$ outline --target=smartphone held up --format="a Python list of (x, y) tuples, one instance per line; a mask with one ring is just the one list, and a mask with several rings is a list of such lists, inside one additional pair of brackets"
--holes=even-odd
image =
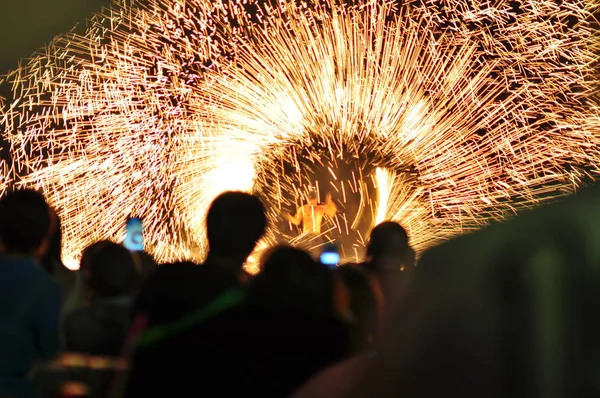
[(123, 244), (128, 250), (133, 251), (144, 251), (143, 234), (143, 227), (141, 218), (134, 217), (127, 219), (126, 225), (126, 236)]

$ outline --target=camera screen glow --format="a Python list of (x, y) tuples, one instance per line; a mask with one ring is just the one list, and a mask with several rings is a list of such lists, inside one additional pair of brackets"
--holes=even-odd
[(132, 218), (127, 220), (126, 229), (126, 236), (125, 240), (123, 244), (128, 250), (133, 251), (144, 251), (143, 240), (143, 232), (142, 223), (141, 219), (137, 218)]
[(340, 257), (338, 253), (332, 252), (326, 252), (321, 255), (320, 259), (323, 264), (330, 265), (336, 265), (340, 262)]

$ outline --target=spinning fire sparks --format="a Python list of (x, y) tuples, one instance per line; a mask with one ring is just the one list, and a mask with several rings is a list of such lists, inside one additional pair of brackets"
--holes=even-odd
[(63, 221), (65, 263), (75, 266), (81, 250), (96, 239), (123, 239), (125, 219), (132, 214), (143, 218), (148, 248), (159, 261), (201, 260), (206, 251), (204, 218), (211, 199), (224, 190), (255, 191), (266, 203), (272, 227), (260, 248), (279, 240), (306, 240), (280, 215), (305, 204), (308, 190), (316, 186), (321, 200), (330, 192), (338, 210), (334, 217), (325, 218), (321, 231), (324, 239), (338, 242), (346, 259), (359, 257), (369, 229), (384, 219), (396, 220), (406, 227), (417, 250), (571, 191), (598, 176), (600, 161), (600, 125), (598, 57), (600, 40), (594, 18), (599, 0), (464, 1), (416, 2), (400, 6), (380, 0), (358, 0), (348, 4), (333, 0), (300, 4), (293, 1), (153, 0), (138, 4), (116, 4), (91, 20), (84, 34), (71, 33), (57, 38), (44, 50), (6, 78), (13, 91), (0, 114), (0, 123), (10, 144), (12, 172), (5, 172), (2, 181), (43, 189)]

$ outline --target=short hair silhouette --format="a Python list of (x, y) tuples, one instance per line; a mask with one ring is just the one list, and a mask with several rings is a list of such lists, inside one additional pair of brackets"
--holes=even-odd
[(391, 221), (387, 221), (379, 224), (372, 230), (367, 247), (367, 255), (372, 258), (377, 258), (382, 256), (407, 257), (410, 251), (408, 235), (404, 228), (398, 223)]
[(38, 191), (31, 189), (20, 189), (9, 193), (0, 199), (0, 240), (7, 252), (20, 253), (30, 253), (39, 248), (48, 237), (51, 226), (51, 220), (50, 209), (43, 195)]
[(333, 281), (331, 271), (313, 259), (309, 253), (300, 249), (286, 246), (278, 246), (265, 253), (264, 259), (260, 272), (254, 279), (250, 287), (251, 296), (266, 306), (289, 309), (313, 315), (327, 315), (333, 313)]
[(260, 238), (264, 235), (267, 223), (264, 206), (258, 197), (247, 193), (230, 191), (221, 194), (212, 202), (207, 215), (206, 226), (210, 253), (224, 257), (247, 256), (252, 252)]
[(127, 295), (132, 293), (138, 280), (134, 261), (131, 253), (123, 246), (110, 241), (100, 241), (84, 251), (82, 261), (89, 272), (89, 283), (91, 289), (95, 296), (107, 298)]

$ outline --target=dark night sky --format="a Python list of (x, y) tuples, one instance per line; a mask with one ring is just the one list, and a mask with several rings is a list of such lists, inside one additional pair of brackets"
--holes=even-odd
[(27, 57), (46, 43), (56, 35), (69, 30), (78, 24), (83, 24), (87, 18), (104, 5), (110, 4), (110, 0), (2, 0), (0, 8), (0, 75), (5, 73), (16, 66), (19, 59)]

